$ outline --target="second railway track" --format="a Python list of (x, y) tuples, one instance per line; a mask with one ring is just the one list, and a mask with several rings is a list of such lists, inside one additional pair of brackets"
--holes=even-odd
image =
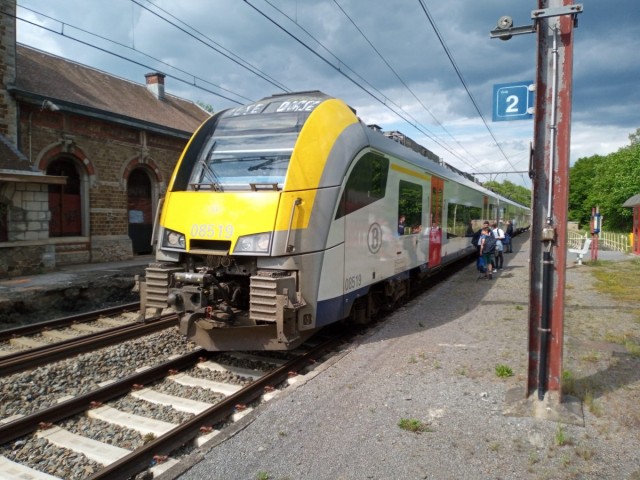
[[(175, 326), (177, 322), (176, 316), (172, 314), (167, 314), (158, 319), (149, 321), (144, 323), (130, 322), (115, 327), (107, 328), (90, 333), (76, 332), (74, 336), (56, 342), (45, 344), (11, 352), (5, 352), (0, 358), (0, 377), (22, 371), (103, 347), (115, 344)], [(38, 331), (31, 329), (28, 333), (37, 333)]]

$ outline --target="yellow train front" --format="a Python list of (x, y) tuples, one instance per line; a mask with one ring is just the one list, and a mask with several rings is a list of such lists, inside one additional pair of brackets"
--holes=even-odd
[[(157, 230), (156, 263), (147, 268), (143, 306), (161, 308), (170, 305), (180, 316), (180, 333), (208, 350), (286, 350), (297, 346), (321, 327), (348, 317), (363, 322), (407, 293), (410, 276), (433, 269), (473, 251), (465, 232), (469, 222), (487, 218), (495, 202), (491, 193), (463, 178), (455, 180), (452, 173), (365, 126), (345, 103), (316, 91), (270, 97), (252, 104), (220, 112), (204, 123), (192, 137), (177, 165), (166, 194)], [(456, 202), (457, 225), (446, 227), (446, 202)], [(412, 227), (398, 233), (399, 206), (406, 208)]]

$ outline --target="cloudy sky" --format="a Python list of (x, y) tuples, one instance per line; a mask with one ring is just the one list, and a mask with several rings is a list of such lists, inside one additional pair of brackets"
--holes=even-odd
[[(533, 34), (516, 36), (507, 42), (489, 37), (500, 16), (511, 15), (516, 26), (532, 25), (531, 12), (538, 7), (537, 1), (489, 0), (201, 0), (18, 0), (17, 23), (19, 42), (142, 84), (145, 72), (165, 72), (167, 93), (211, 105), (216, 111), (278, 93), (316, 89), (345, 100), (365, 123), (379, 125), (385, 130), (400, 130), (458, 168), (473, 173), (528, 170), (528, 147), (533, 135), (533, 120), (492, 122), (492, 85), (535, 79), (536, 38)], [(640, 0), (583, 0), (575, 36), (571, 162), (590, 155), (611, 153), (628, 144), (628, 135), (640, 127)], [(505, 179), (531, 187), (527, 174), (493, 175), (499, 182)]]

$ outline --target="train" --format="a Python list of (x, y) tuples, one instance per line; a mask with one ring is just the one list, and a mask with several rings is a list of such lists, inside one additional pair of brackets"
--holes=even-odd
[(484, 221), (512, 221), (520, 231), (528, 226), (531, 210), (482, 187), (473, 177), (428, 158), (384, 134), (379, 127), (366, 125), (344, 101), (315, 90), (271, 96), (250, 104), (221, 111), (204, 122), (189, 140), (174, 170), (154, 227), (155, 261), (147, 267), (141, 287), (142, 310), (171, 308), (178, 314), (180, 334), (207, 350), (292, 350), (326, 325), (347, 321), (363, 324), (407, 298), (412, 284), (475, 252), (469, 239)]

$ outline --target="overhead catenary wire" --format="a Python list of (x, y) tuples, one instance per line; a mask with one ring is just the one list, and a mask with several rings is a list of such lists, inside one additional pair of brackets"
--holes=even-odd
[[(65, 25), (75, 28), (75, 27), (50, 17), (46, 17), (62, 24), (62, 28), (59, 32), (53, 29), (16, 15), (14, 18), (21, 21), (47, 31), (71, 40), (121, 59), (150, 70), (158, 70), (154, 67), (109, 50), (72, 36), (64, 32)], [(242, 102), (196, 84), (195, 79), (201, 80), (196, 76), (189, 74), (195, 81), (189, 82), (180, 77), (164, 72), (165, 76), (172, 79), (196, 88), (239, 105), (243, 103)], [(206, 81), (202, 80), (221, 89), (221, 90), (227, 90), (222, 87)], [(244, 99), (240, 94), (233, 94)], [(5, 12), (0, 12), (4, 15), (10, 15)], [(153, 59), (153, 57), (143, 53), (146, 56)], [(141, 53), (137, 49), (136, 52)]]
[(371, 41), (351, 17), (336, 0), (332, 0), (343, 14), (365, 40), (377, 55), (412, 96), (422, 107), (448, 136), (463, 150), (472, 158), (477, 161), (474, 155), (469, 152), (451, 133), (416, 94), (410, 86), (403, 79), (379, 50)]
[[(384, 94), (375, 88), (344, 62), (337, 57), (320, 42), (318, 44), (340, 63), (337, 64), (321, 54), (294, 35), (288, 32), (286, 28), (270, 18), (247, 0), (244, 2), (280, 28), (302, 45), (364, 91), (376, 101), (381, 104), (407, 123), (428, 137), (445, 150), (466, 165), (473, 171), (477, 170), (477, 166), (472, 165), (451, 148), (443, 139), (439, 138), (425, 126), (409, 113)], [(258, 72), (261, 72), (286, 92), (292, 92), (289, 88), (223, 47), (212, 39), (157, 5), (151, 0), (145, 1), (159, 11), (154, 11), (142, 4), (136, 0), (131, 0), (132, 5), (136, 5), (166, 22), (174, 28), (178, 29), (213, 50), (231, 60), (235, 57), (235, 63), (242, 66), (254, 75), (260, 76)], [(241, 95), (202, 79), (180, 69), (137, 50), (134, 46), (130, 47), (96, 35), (97, 38), (111, 42), (124, 48), (128, 48), (151, 59), (155, 62), (159, 62), (194, 78), (192, 83), (172, 75), (168, 76), (188, 85), (202, 90), (237, 104), (241, 102), (197, 85), (196, 80), (206, 83), (244, 99), (249, 100)], [(153, 68), (143, 63), (92, 44), (68, 33), (68, 27), (87, 33), (91, 33), (69, 24), (53, 19), (61, 24), (60, 32), (50, 29), (38, 24), (21, 18), (21, 20), (88, 46), (110, 54), (146, 68)], [(487, 124), (470, 92), (442, 38), (433, 21), (433, 27), (459, 76), (473, 104), (500, 151), (512, 168), (515, 168), (496, 139), (493, 133)], [(402, 79), (362, 32), (360, 33), (387, 65), (398, 79), (434, 119), (437, 123), (469, 156), (473, 157), (447, 129), (439, 121)], [(353, 25), (360, 31), (355, 22), (335, 0), (334, 1)], [(421, 6), (426, 10), (426, 6), (420, 1)], [(168, 16), (176, 21), (171, 21), (165, 17)], [(296, 17), (295, 23), (300, 28)], [(313, 38), (305, 29), (302, 30)], [(273, 8), (277, 8), (267, 1)]]
[(425, 0), (418, 0), (439, 41), (465, 90), (471, 101), (475, 109), (482, 121), (485, 127), (494, 141), (496, 146), (500, 151), (509, 165), (515, 170), (515, 168), (502, 148), (488, 124), (481, 111), (466, 82), (438, 28), (424, 1)]
[[(289, 88), (253, 65), (230, 51), (199, 31), (160, 7), (150, 0), (146, 0), (159, 10), (184, 25), (189, 29), (197, 33), (202, 39), (159, 14), (153, 11), (136, 0), (130, 0), (135, 4), (164, 21), (228, 59), (241, 67), (246, 69), (257, 76), (281, 90), (285, 92), (292, 92)], [(208, 40), (204, 42), (203, 38)]]
[[(450, 148), (442, 143), (427, 128), (422, 125), (410, 114), (365, 80), (344, 62), (336, 56), (327, 48), (307, 31), (301, 27), (293, 20), (272, 4), (269, 0), (264, 1), (288, 19), (294, 23), (304, 32), (308, 35), (341, 64), (345, 69), (335, 65), (290, 31), (253, 4), (248, 0), (244, 0), (244, 2), (269, 21), (305, 48), (363, 91), (407, 123), (415, 128), (469, 167), (473, 169), (474, 167)], [(370, 90), (344, 71), (346, 69), (350, 71), (370, 87)], [(374, 92), (378, 94), (381, 98), (378, 97)]]

